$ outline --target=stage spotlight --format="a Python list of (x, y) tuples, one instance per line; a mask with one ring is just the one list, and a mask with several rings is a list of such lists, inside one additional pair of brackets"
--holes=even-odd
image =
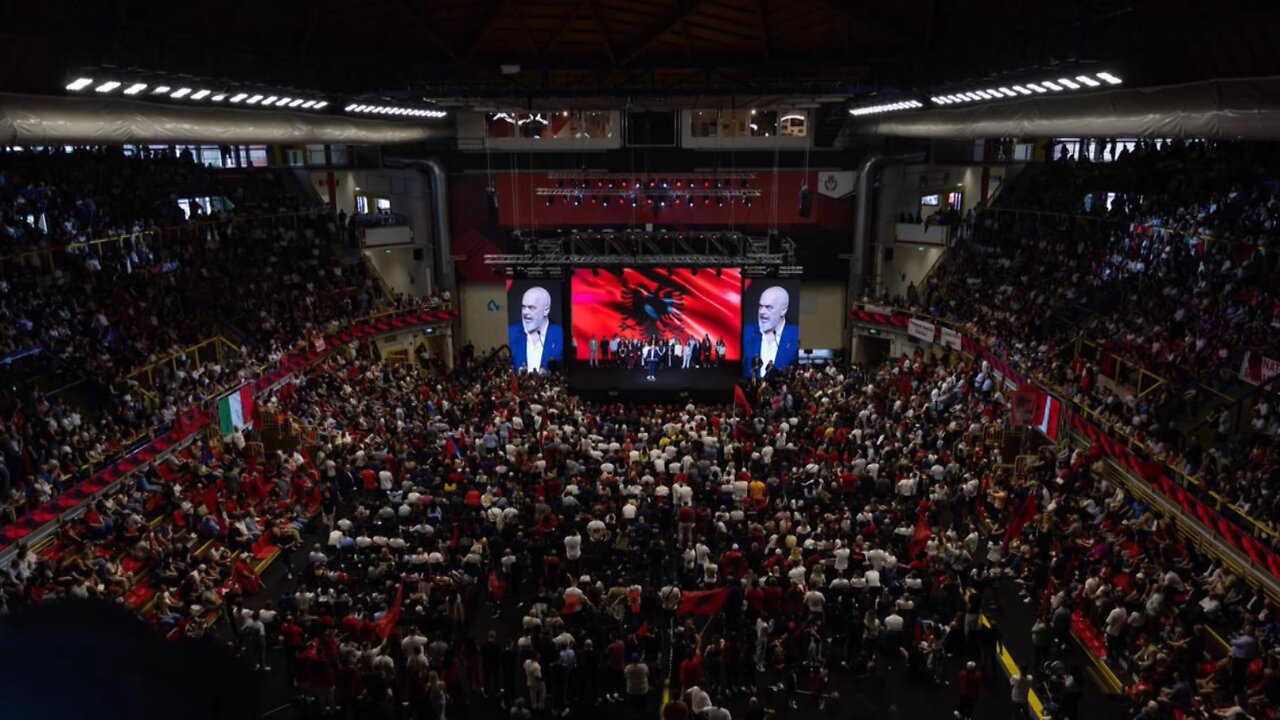
[(722, 196), (717, 196), (716, 199), (716, 206), (719, 207), (723, 207), (724, 201), (724, 197)]
[(546, 206), (550, 207), (554, 205), (554, 196), (548, 196), (546, 199)]

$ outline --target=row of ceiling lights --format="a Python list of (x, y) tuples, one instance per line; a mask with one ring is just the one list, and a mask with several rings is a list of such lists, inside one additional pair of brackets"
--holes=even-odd
[(354, 113), (373, 114), (393, 116), (439, 118), (447, 117), (447, 112), (438, 110), (432, 110), (416, 108), (351, 103), (344, 108), (346, 112)]
[[(1072, 77), (1062, 77), (1055, 79), (953, 93), (933, 95), (930, 99), (934, 106), (946, 106), (974, 102), (999, 101), (1042, 94), (1089, 90), (1101, 87), (1121, 85), (1124, 81), (1110, 72), (1098, 72), (1091, 74), (1083, 74)], [(925, 104), (919, 100), (910, 99), (849, 109), (850, 115), (859, 116), (923, 108)]]
[[(179, 82), (152, 84), (138, 81), (127, 82), (111, 79), (97, 79), (90, 77), (79, 77), (66, 85), (67, 90), (73, 92), (91, 92), (107, 95), (119, 92), (125, 96), (200, 102), (225, 103), (241, 106), (283, 108), (299, 110), (322, 110), (329, 105), (329, 101), (317, 98), (299, 97), (296, 93), (278, 92), (235, 92), (199, 87), (197, 82), (186, 85)], [(391, 117), (413, 117), (442, 118), (447, 116), (446, 111), (417, 108), (357, 103), (352, 103), (343, 108), (349, 113), (380, 115)]]
[(1056, 79), (950, 94), (933, 96), (931, 99), (935, 104), (946, 105), (989, 100), (999, 100), (1029, 95), (1093, 89), (1106, 85), (1113, 86), (1123, 84), (1122, 79), (1108, 72), (1100, 72), (1093, 75), (1082, 74), (1072, 78), (1064, 77)]
[(221, 102), (263, 107), (282, 107), (295, 109), (320, 110), (329, 105), (327, 100), (261, 92), (232, 92), (184, 85), (152, 84), (141, 82), (127, 83), (115, 80), (101, 80), (96, 83), (94, 78), (80, 77), (68, 84), (66, 89), (75, 93), (91, 89), (97, 93), (106, 95), (121, 90), (123, 95), (130, 96), (143, 95), (174, 100)]

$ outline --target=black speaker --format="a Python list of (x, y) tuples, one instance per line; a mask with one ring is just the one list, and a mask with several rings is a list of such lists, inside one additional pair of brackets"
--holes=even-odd
[(811, 191), (807, 186), (803, 186), (800, 191), (800, 195), (799, 216), (803, 218), (810, 217), (812, 206), (812, 195)]
[(413, 248), (413, 261), (422, 261), (424, 258), (424, 250), (421, 248)]
[(894, 254), (894, 250), (891, 246), (884, 249), (884, 262), (892, 262)]
[(495, 188), (490, 187), (486, 189), (486, 202), (488, 213), (490, 219), (496, 221), (499, 216), (499, 208), (497, 192)]

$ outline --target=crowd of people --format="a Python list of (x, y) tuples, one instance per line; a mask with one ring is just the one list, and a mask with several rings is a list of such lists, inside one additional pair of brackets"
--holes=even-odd
[[(1248, 351), (1251, 361), (1279, 356), (1280, 296), (1276, 295), (1275, 221), (1280, 214), (1276, 183), (1265, 175), (1271, 148), (1253, 143), (1175, 142), (1143, 143), (1110, 163), (1061, 162), (1028, 170), (1000, 199), (996, 210), (975, 212), (967, 221), (970, 239), (927, 285), (911, 294), (918, 308), (952, 321), (1021, 370), (1085, 408), (1114, 430), (1137, 440), (1151, 456), (1194, 478), (1197, 492), (1218, 494), (1268, 529), (1260, 539), (1273, 544), (1280, 529), (1280, 495), (1274, 492), (1280, 427), (1267, 392), (1255, 392), (1240, 405), (1219, 402), (1219, 386), (1240, 394), (1251, 386), (1235, 380)], [(1077, 356), (1074, 351), (1078, 338), (1092, 344)]]
[[(0, 396), (0, 434), (5, 451), (0, 473), (0, 504), (46, 501), (150, 430), (169, 426), (178, 414), (253, 375), (331, 324), (364, 315), (387, 302), (363, 264), (342, 254), (338, 227), (330, 215), (307, 213), (294, 202), (295, 215), (278, 217), (231, 211), (187, 217), (175, 203), (176, 192), (233, 194), (196, 163), (174, 159), (140, 159), (101, 149), (45, 153), (0, 154), (0, 212), (4, 217), (4, 252), (17, 254), (0, 261), (0, 347), (10, 379)], [(41, 373), (70, 385), (83, 378), (81, 393), (103, 410), (87, 415), (76, 405), (45, 395), (30, 380)], [(47, 259), (19, 254), (33, 247), (46, 248), (54, 266), (51, 274), (31, 272), (31, 265)], [(184, 350), (221, 334), (231, 339), (227, 348), (208, 347), (200, 359)], [(85, 241), (133, 233), (126, 239), (85, 245)]]
[[(612, 704), (674, 720), (728, 720), (894, 700), (914, 686), (959, 696), (953, 713), (967, 719), (998, 693), (1024, 718), (1033, 688), (1057, 718), (1080, 718), (1086, 679), (1070, 648), (1073, 633), (1129, 682), (1127, 705), (1133, 717), (1276, 717), (1280, 702), (1280, 618), (1267, 596), (1182, 538), (1155, 510), (1104, 478), (1099, 450), (1043, 446), (1036, 461), (1016, 473), (998, 438), (1009, 409), (983, 361), (925, 350), (878, 366), (792, 366), (752, 385), (747, 405), (583, 402), (555, 374), (514, 376), (503, 359), (387, 364), (358, 342), (255, 401), (298, 445), (266, 452), (244, 433), (194, 445), (99, 499), (40, 552), (25, 546), (0, 573), (0, 614), (53, 597), (98, 597), (128, 604), (169, 635), (229, 639), (256, 670), (283, 661), (289, 694), (350, 717), (464, 718), (473, 707), (499, 708), (514, 719), (590, 713)], [(1253, 403), (1249, 429), (1222, 428), (1212, 448), (1184, 444), (1173, 429), (1198, 403), (1177, 384), (1218, 369), (1242, 346), (1274, 354), (1271, 224), (1276, 202), (1235, 145), (1172, 144), (1161, 149), (1143, 144), (1105, 170), (1062, 163), (1029, 185), (1034, 196), (1116, 192), (1109, 221), (989, 212), (970, 220), (972, 241), (917, 299), (922, 307), (955, 322), (1025, 372), (1140, 435), (1152, 450), (1268, 520), (1278, 516), (1273, 486), (1276, 422), (1267, 399)], [(50, 286), (8, 272), (0, 288), (6, 353), (38, 346), (105, 384), (108, 411), (90, 420), (39, 395), (4, 398), (4, 481), (37, 499), (55, 495), (78, 469), (109, 457), (138, 429), (171, 421), (180, 410), (255, 372), (323, 328), (371, 310), (376, 292), (362, 265), (342, 262), (327, 215), (280, 227), (227, 215), (180, 244), (155, 237), (68, 254)], [(57, 227), (97, 233), (165, 217), (124, 204), (93, 226), (115, 195), (85, 190), (108, 178), (31, 174), (54, 163), (13, 164), (0, 191), (14, 247), (60, 244), (21, 207), (34, 202)], [(1065, 357), (1050, 315), (1068, 304), (1091, 309), (1087, 338), (1166, 377), (1162, 393), (1140, 398), (1102, 381), (1110, 369)], [(208, 366), (181, 359), (143, 383), (129, 373), (205, 337), (220, 323), (241, 327), (237, 357)], [(1000, 650), (1016, 636), (1031, 638), (1014, 678), (1005, 680)], [(273, 558), (288, 571), (283, 594), (265, 589), (258, 570)], [(1204, 163), (1219, 163), (1230, 176), (1195, 174)], [(1234, 191), (1205, 203), (1204, 186)], [(1163, 195), (1148, 187), (1162, 173), (1170, 187)]]

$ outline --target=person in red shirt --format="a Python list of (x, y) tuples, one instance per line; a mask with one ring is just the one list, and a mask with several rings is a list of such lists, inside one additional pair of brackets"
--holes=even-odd
[(958, 676), (960, 696), (958, 708), (953, 715), (960, 720), (972, 720), (977, 703), (982, 693), (983, 677), (975, 662), (969, 661), (964, 669), (960, 671)]
[(302, 628), (297, 624), (292, 615), (287, 615), (284, 619), (279, 631), (285, 653), (286, 674), (292, 680), (296, 680), (295, 671), (298, 653), (302, 650), (304, 637)]
[(681, 689), (681, 694), (687, 692), (689, 688), (700, 685), (705, 677), (700, 650), (700, 639), (692, 655), (681, 662), (678, 673)]

